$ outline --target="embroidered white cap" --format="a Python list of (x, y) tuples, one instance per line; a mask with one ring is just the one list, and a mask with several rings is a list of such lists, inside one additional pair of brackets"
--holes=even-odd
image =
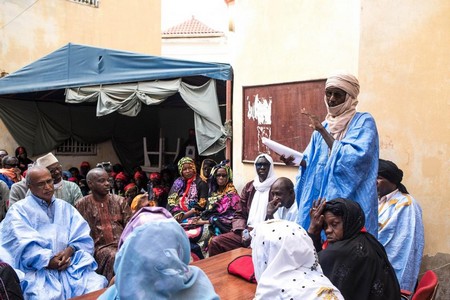
[(47, 167), (55, 163), (57, 163), (59, 162), (55, 156), (51, 153), (49, 153), (41, 157), (36, 160), (36, 165), (39, 166)]

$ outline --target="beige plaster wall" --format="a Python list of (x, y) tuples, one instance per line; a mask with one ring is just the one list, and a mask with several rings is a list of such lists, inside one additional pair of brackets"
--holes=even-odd
[(395, 161), (404, 172), (404, 183), (410, 192), (422, 205), (426, 237), (425, 254), (433, 254), (440, 252), (450, 253), (450, 211), (449, 207), (450, 197), (448, 196), (450, 167), (449, 153), (450, 143), (450, 73), (450, 1), (444, 0), (422, 1), (418, 0), (400, 1), (372, 1), (364, 0), (362, 3), (359, 78), (364, 89), (361, 96), (367, 101), (361, 103), (361, 107), (371, 112), (377, 121), (380, 137), (380, 157)]
[[(30, 0), (12, 1), (0, 0), (0, 71), (11, 73), (32, 62), (56, 50), (69, 42), (128, 51), (159, 55), (161, 50), (161, 0), (135, 0), (131, 1), (113, 0), (101, 1), (98, 8), (83, 5), (65, 0), (52, 0), (38, 1)], [(1, 119), (0, 122), (0, 149), (4, 148), (11, 154), (18, 145), (9, 133)], [(97, 160), (111, 160), (117, 163), (117, 158), (112, 147), (100, 147), (105, 151), (100, 151)], [(68, 165), (73, 163), (68, 161)]]
[(450, 299), (450, 211), (449, 207), (450, 141), (450, 72), (450, 2), (446, 0), (371, 1), (362, 0), (359, 78), (364, 89), (362, 95), (367, 100), (360, 105), (372, 113), (377, 121), (380, 138), (380, 157), (395, 161), (404, 172), (404, 182), (409, 192), (421, 203), (425, 232), (425, 242), (424, 257), (422, 261), (422, 273), (430, 268), (437, 273), (440, 283), (436, 299)]
[(101, 1), (98, 8), (80, 4), (65, 0), (49, 0), (37, 2), (33, 0), (11, 1), (2, 0), (0, 12), (0, 69), (10, 73), (70, 42), (102, 47), (159, 55), (161, 44), (160, 38), (161, 8), (160, 0), (139, 0), (127, 1), (115, 0)]
[[(285, 0), (280, 2), (265, 0), (252, 0), (244, 1), (237, 0), (234, 4), (234, 13), (235, 33), (230, 36), (231, 48), (234, 52), (232, 63), (234, 70), (233, 115), (233, 171), (240, 176), (233, 176), (238, 190), (255, 176), (254, 165), (242, 163), (243, 107), (242, 92), (243, 86), (288, 82), (324, 78), (336, 69), (343, 69), (356, 74), (358, 69), (359, 16), (360, 12), (359, 1), (329, 1)], [(297, 173), (297, 168), (277, 165), (276, 170), (277, 176), (286, 176), (294, 180)], [(300, 110), (299, 106), (298, 111), (300, 119)]]
[[(234, 53), (232, 62), (235, 73), (233, 100), (233, 166), (236, 185), (239, 189), (254, 176), (254, 166), (242, 163), (242, 120), (242, 86), (324, 78), (333, 70), (344, 69), (358, 76), (361, 86), (358, 111), (369, 111), (376, 119), (380, 136), (380, 157), (395, 161), (404, 172), (404, 184), (422, 206), (426, 240), (422, 270), (433, 269), (438, 275), (441, 282), (437, 299), (448, 299), (450, 292), (450, 215), (448, 190), (449, 184), (450, 112), (450, 2), (446, 0), (360, 1), (274, 1), (238, 0), (234, 3), (235, 33), (230, 36)], [(284, 166), (276, 166), (278, 176), (287, 176), (294, 179), (297, 173), (297, 169)]]
[(199, 38), (168, 38), (162, 39), (161, 48), (161, 56), (165, 57), (189, 60), (194, 61), (230, 63), (229, 47), (226, 35), (221, 37)]

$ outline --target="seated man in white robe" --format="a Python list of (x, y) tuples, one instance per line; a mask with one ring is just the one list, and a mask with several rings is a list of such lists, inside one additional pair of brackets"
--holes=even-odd
[(406, 188), (402, 183), (403, 175), (403, 171), (397, 167), (397, 165), (391, 161), (380, 159), (379, 164), (377, 183), (376, 181), (379, 198), (378, 221), (378, 240), (384, 247), (390, 262), (395, 271), (401, 289), (414, 292), (419, 276), (425, 240), (424, 239), (424, 227), (422, 217), (422, 210), (419, 203), (413, 196), (409, 194)]
[(271, 187), (270, 192), (272, 198), (269, 202), (267, 207), (266, 220), (273, 219), (280, 219), (295, 222), (297, 218), (298, 214), (298, 210), (297, 203), (295, 203), (295, 198), (294, 185), (292, 181), (288, 178), (284, 177), (280, 177), (273, 183)]
[(76, 209), (65, 201), (54, 197), (53, 179), (48, 169), (41, 167), (33, 167), (27, 171), (26, 181), (31, 193), (23, 200), (18, 202), (9, 209), (5, 218), (0, 224), (0, 246), (6, 249), (13, 258), (12, 266), (26, 274), (20, 283), (26, 299), (66, 299), (104, 288), (107, 284), (106, 278), (96, 273), (97, 264), (92, 256), (94, 243), (90, 235), (89, 226)]

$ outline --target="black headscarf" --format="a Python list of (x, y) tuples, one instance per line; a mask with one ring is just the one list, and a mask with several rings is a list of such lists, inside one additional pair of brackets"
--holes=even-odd
[(378, 175), (386, 179), (392, 183), (396, 185), (400, 192), (404, 193), (408, 193), (407, 189), (406, 188), (401, 182), (403, 178), (403, 171), (397, 167), (397, 165), (391, 161), (380, 159), (379, 160), (379, 166)]
[(329, 212), (342, 217), (344, 234), (342, 240), (329, 244), (327, 248), (319, 252), (319, 261), (324, 273), (341, 292), (346, 300), (358, 300), (362, 299), (379, 300), (396, 300), (400, 299), (400, 287), (394, 271), (388, 259), (385, 251), (382, 245), (369, 233), (360, 231), (363, 229), (365, 220), (364, 213), (358, 203), (345, 199), (339, 198), (327, 202), (323, 213)]
[(328, 211), (332, 213), (337, 216), (341, 216), (343, 220), (344, 226), (344, 233), (343, 240), (349, 239), (361, 231), (364, 226), (365, 222), (365, 216), (360, 206), (357, 202), (340, 198), (338, 198), (331, 201), (327, 202), (323, 213)]

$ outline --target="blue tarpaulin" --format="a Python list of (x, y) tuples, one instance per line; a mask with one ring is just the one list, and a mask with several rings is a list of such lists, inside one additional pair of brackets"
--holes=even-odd
[[(16, 141), (21, 145), (26, 147), (30, 156), (38, 155), (51, 151), (70, 137), (86, 143), (97, 143), (110, 139), (122, 163), (138, 165), (142, 164), (143, 156), (141, 148), (143, 136), (159, 135), (159, 127), (162, 122), (156, 105), (149, 105), (149, 96), (144, 94), (146, 85), (163, 81), (167, 84), (180, 81), (180, 89), (163, 104), (166, 108), (180, 103), (191, 108), (196, 129), (200, 153), (202, 148), (208, 148), (203, 153), (214, 153), (224, 148), (224, 132), (217, 102), (223, 102), (225, 95), (225, 80), (232, 80), (232, 69), (229, 64), (188, 61), (74, 44), (70, 43), (5, 77), (0, 79), (0, 117)], [(99, 89), (92, 95), (100, 95), (98, 100), (112, 90), (121, 92), (132, 87), (134, 82), (137, 87), (133, 97), (112, 100), (124, 102), (121, 108), (100, 117), (96, 112), (95, 103), (86, 101), (78, 103), (67, 101), (66, 96), (69, 90), (74, 92)], [(171, 115), (171, 127), (183, 128), (193, 126), (183, 116)], [(202, 106), (186, 100), (190, 93), (192, 98), (203, 101)], [(207, 89), (222, 93), (221, 97), (213, 96)], [(214, 109), (205, 108), (205, 104), (215, 103)], [(201, 98), (194, 93), (204, 92)], [(131, 104), (135, 105), (132, 109), (128, 108)], [(198, 131), (201, 126), (204, 131)]]
[(232, 68), (229, 64), (198, 62), (172, 59), (129, 52), (94, 47), (69, 43), (63, 47), (5, 77), (0, 80), (0, 95), (23, 93), (96, 85), (145, 81), (178, 78), (192, 76), (201, 76), (221, 80), (232, 80)]

